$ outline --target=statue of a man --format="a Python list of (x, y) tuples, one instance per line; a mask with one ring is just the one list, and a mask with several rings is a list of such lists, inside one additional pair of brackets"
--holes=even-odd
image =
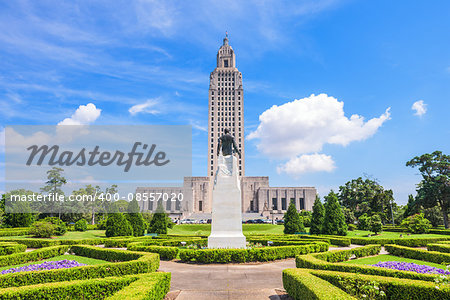
[(241, 154), (239, 150), (235, 141), (234, 137), (229, 134), (229, 129), (225, 129), (224, 131), (224, 135), (221, 136), (218, 141), (217, 155), (219, 156), (220, 152), (220, 150), (222, 150), (222, 154), (223, 156), (232, 155), (233, 153), (233, 147), (236, 154), (237, 152), (240, 158)]

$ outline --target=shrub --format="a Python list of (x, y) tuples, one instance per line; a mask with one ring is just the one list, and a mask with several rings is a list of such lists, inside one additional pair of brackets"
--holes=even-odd
[(160, 259), (167, 260), (171, 260), (176, 258), (179, 252), (179, 248), (175, 247), (159, 246), (151, 246), (145, 245), (142, 243), (136, 242), (138, 243), (130, 243), (127, 248), (127, 250), (136, 251), (141, 251), (154, 253), (158, 253), (160, 257)]
[(306, 231), (305, 230), (304, 226), (303, 221), (297, 211), (294, 203), (292, 201), (289, 205), (287, 212), (284, 215), (284, 234), (292, 234), (302, 232)]
[(340, 235), (344, 236), (347, 235), (347, 226), (345, 222), (345, 218), (340, 205), (338, 199), (337, 195), (332, 191), (326, 196), (325, 212), (323, 232), (324, 234), (335, 235)]
[(126, 215), (126, 217), (130, 224), (133, 229), (133, 235), (136, 236), (143, 236), (145, 232), (144, 221), (144, 220), (139, 210), (138, 202), (134, 199), (129, 203), (128, 208), (128, 212)]
[(169, 290), (170, 288), (171, 274), (166, 272), (158, 272), (149, 274), (139, 275), (139, 279), (133, 282), (128, 286), (124, 288), (110, 297), (106, 298), (106, 300), (114, 300), (131, 299), (136, 300), (159, 299), (163, 299)]
[(54, 225), (55, 227), (55, 235), (61, 236), (65, 234), (67, 230), (67, 227), (65, 223), (60, 219), (56, 217), (48, 217), (42, 220), (43, 221), (48, 222)]
[(284, 269), (282, 275), (283, 285), (284, 289), (288, 292), (289, 296), (296, 300), (310, 299), (329, 300), (335, 300), (356, 299), (332, 284), (311, 274), (310, 270), (300, 269)]
[[(18, 201), (20, 202), (10, 202), (11, 207), (9, 207), (11, 212), (22, 212), (20, 213), (6, 213), (4, 218), (5, 224), (11, 227), (30, 227), (34, 220), (34, 216), (28, 202)], [(21, 195), (33, 193), (32, 191), (18, 190), (6, 194), (5, 196), (7, 200), (10, 200), (11, 194), (17, 194)]]
[(393, 278), (381, 276), (365, 275), (356, 274), (332, 271), (316, 270), (309, 270), (311, 274), (319, 278), (327, 281), (331, 284), (338, 287), (360, 299), (363, 298), (375, 299), (376, 295), (382, 296), (384, 294), (387, 299), (409, 299), (448, 299), (450, 296), (450, 286), (443, 286), (437, 289), (435, 283), (431, 282), (416, 280)]
[(430, 251), (434, 251), (446, 253), (450, 253), (450, 244), (428, 244), (427, 246), (427, 250)]
[(369, 222), (370, 227), (370, 231), (375, 232), (373, 233), (377, 234), (382, 231), (382, 223), (381, 218), (377, 213), (370, 218), (370, 224)]
[(421, 214), (416, 214), (407, 218), (402, 221), (401, 226), (405, 228), (408, 231), (412, 233), (428, 233), (431, 227), (431, 223), (425, 218), (423, 213), (419, 213)]
[(321, 259), (325, 261), (334, 263), (335, 262), (340, 262), (347, 261), (354, 254), (357, 258), (369, 256), (376, 255), (381, 251), (381, 245), (370, 245), (368, 246), (362, 247), (346, 250), (340, 250), (330, 251), (322, 253), (315, 255), (316, 258)]
[(107, 218), (103, 218), (99, 220), (96, 226), (97, 226), (96, 229), (101, 230), (106, 230)]
[(55, 232), (56, 226), (53, 224), (49, 222), (43, 221), (36, 221), (32, 226), (30, 232), (30, 234), (36, 237), (48, 238), (55, 234)]
[(130, 224), (127, 220), (122, 213), (113, 213), (108, 216), (108, 217), (106, 229), (106, 236), (108, 237), (123, 236), (128, 236), (133, 235), (133, 230)]
[(169, 218), (164, 211), (163, 207), (162, 202), (158, 202), (158, 205), (156, 210), (151, 220), (148, 228), (148, 232), (151, 233), (163, 234), (167, 234), (167, 229), (169, 225), (172, 222), (169, 222)]
[(80, 231), (83, 232), (87, 230), (87, 225), (88, 225), (86, 220), (85, 219), (81, 219), (79, 220), (74, 224), (74, 228), (76, 231)]
[(443, 264), (450, 265), (450, 254), (440, 252), (417, 249), (402, 246), (392, 245), (385, 245), (385, 249), (392, 255), (404, 257), (414, 259), (431, 262), (439, 264)]
[(354, 224), (348, 224), (348, 231), (353, 231), (357, 229), (357, 226)]
[[(39, 260), (56, 256), (62, 255), (68, 250), (69, 246), (54, 246), (23, 253), (16, 253), (4, 256), (0, 256), (0, 268), (5, 266), (21, 264), (25, 263)], [(3, 281), (3, 276), (2, 279)]]
[(328, 251), (328, 244), (324, 243), (316, 243), (314, 244), (295, 246), (268, 247), (247, 249), (215, 249), (193, 250), (180, 250), (180, 259), (187, 262), (192, 261), (200, 263), (227, 263), (234, 262), (239, 263), (255, 261), (269, 261), (291, 257), (295, 257), (296, 255), (317, 252)]
[(325, 209), (318, 196), (316, 196), (316, 199), (313, 206), (313, 211), (311, 221), (310, 234), (318, 234), (322, 233), (323, 229), (323, 225), (324, 219)]
[(27, 246), (25, 245), (12, 242), (0, 242), (0, 255), (7, 255), (15, 253), (24, 252), (27, 248)]
[(358, 229), (361, 230), (369, 230), (370, 226), (369, 228), (370, 218), (366, 215), (368, 214), (362, 214), (358, 219)]
[(28, 235), (31, 228), (29, 227), (24, 227), (20, 228), (10, 228), (0, 229), (0, 236), (17, 236)]

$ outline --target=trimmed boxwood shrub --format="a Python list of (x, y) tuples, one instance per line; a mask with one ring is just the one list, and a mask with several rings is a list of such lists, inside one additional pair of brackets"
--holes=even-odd
[(427, 246), (427, 250), (430, 251), (434, 251), (446, 253), (450, 253), (450, 244), (428, 244)]
[[(111, 263), (104, 264), (83, 266), (66, 269), (44, 270), (37, 272), (23, 272), (0, 275), (0, 288), (14, 287), (39, 284), (44, 283), (75, 280), (81, 280), (93, 278), (100, 278), (112, 276), (120, 276), (145, 273), (154, 272), (159, 268), (159, 255), (155, 253), (136, 252), (123, 250), (107, 249), (97, 247), (76, 245), (71, 247), (71, 252), (77, 255), (109, 261)], [(43, 251), (50, 248), (43, 248), (32, 252)], [(62, 253), (54, 253), (48, 257), (64, 254)], [(68, 248), (68, 246), (55, 246), (60, 247)], [(39, 259), (28, 260), (34, 261)]]
[(25, 239), (6, 239), (0, 240), (0, 242), (14, 242), (25, 245), (29, 248), (39, 248), (60, 245), (73, 245), (77, 244), (92, 245), (98, 245), (103, 244), (106, 239), (97, 238), (89, 239), (78, 239), (56, 240), (45, 239), (31, 238), (27, 238)]
[(442, 241), (450, 240), (450, 237), (427, 238), (408, 238), (386, 239), (363, 238), (355, 238), (351, 237), (351, 243), (359, 245), (378, 244), (382, 245), (391, 244), (395, 244), (412, 247), (426, 247), (427, 244), (432, 243), (436, 243)]
[[(302, 255), (296, 256), (296, 267), (310, 269), (329, 270), (347, 272), (385, 276), (400, 278), (405, 278), (429, 281), (434, 281), (436, 277), (435, 275), (418, 273), (377, 267), (373, 267), (368, 265), (352, 264), (336, 262), (337, 263), (326, 262), (326, 253), (335, 253), (339, 251), (336, 251), (323, 253)], [(357, 248), (359, 257), (363, 257), (365, 255), (372, 255), (376, 254), (375, 248), (373, 246), (380, 246), (376, 245), (369, 245), (361, 248)], [(347, 252), (352, 250), (338, 250), (340, 251)], [(330, 254), (337, 258), (338, 255), (334, 254)], [(343, 259), (348, 255), (342, 255)], [(368, 249), (367, 252), (362, 248)]]
[(170, 273), (160, 273), (155, 273), (139, 275), (131, 275), (120, 277), (110, 277), (98, 279), (78, 280), (67, 282), (58, 282), (4, 289), (0, 290), (0, 299), (106, 299), (110, 300), (115, 299), (163, 299), (170, 286)]
[(200, 263), (228, 263), (233, 262), (240, 263), (256, 261), (269, 261), (291, 257), (295, 257), (296, 255), (317, 252), (328, 251), (328, 243), (315, 243), (313, 244), (298, 246), (291, 246), (269, 247), (246, 249), (215, 249), (193, 250), (180, 250), (180, 260), (187, 262), (194, 261)]
[(425, 261), (441, 264), (450, 265), (450, 254), (434, 251), (430, 251), (418, 249), (395, 245), (385, 245), (385, 249), (391, 254), (397, 256)]
[(131, 299), (136, 300), (159, 299), (163, 299), (169, 290), (170, 289), (171, 273), (165, 272), (158, 272), (149, 274), (139, 275), (139, 279), (133, 282), (128, 286), (111, 296), (105, 299), (107, 300), (114, 300)]
[(34, 223), (33, 224), (31, 228), (30, 233), (30, 234), (34, 236), (35, 237), (48, 238), (55, 234), (56, 226), (50, 222), (44, 221), (38, 221)]
[(376, 255), (381, 251), (381, 245), (370, 245), (368, 246), (355, 248), (347, 250), (340, 250), (330, 251), (322, 253), (315, 255), (316, 258), (321, 259), (328, 262), (341, 262), (349, 260), (352, 255), (355, 255), (357, 258), (369, 256)]
[(311, 270), (310, 273), (317, 277), (327, 281), (336, 286), (342, 289), (352, 293), (359, 290), (360, 294), (366, 294), (365, 287), (376, 284), (379, 289), (385, 293), (387, 299), (405, 300), (416, 299), (440, 299), (450, 299), (450, 286), (446, 285), (443, 285), (437, 288), (434, 282), (406, 279), (394, 278), (383, 276), (364, 275), (358, 274), (330, 271), (318, 270)]
[(137, 242), (133, 243), (130, 243), (127, 248), (127, 250), (136, 251), (142, 251), (146, 252), (157, 253), (160, 255), (160, 259), (167, 260), (171, 260), (176, 258), (179, 252), (179, 248), (175, 247), (153, 246), (149, 246), (145, 245), (141, 242)]
[(77, 231), (83, 232), (87, 230), (88, 223), (87, 222), (85, 219), (81, 219), (77, 221), (74, 225), (74, 229)]
[(282, 275), (283, 285), (284, 289), (288, 292), (289, 296), (296, 300), (310, 299), (327, 300), (337, 300), (356, 299), (332, 284), (311, 274), (310, 270), (300, 269), (284, 269)]
[(31, 228), (29, 227), (22, 227), (18, 228), (10, 228), (0, 229), (0, 236), (17, 236), (28, 235)]
[(39, 249), (33, 251), (22, 253), (16, 253), (8, 255), (0, 256), (0, 268), (5, 266), (21, 264), (29, 262), (36, 261), (48, 258), (57, 256), (62, 255), (67, 251), (69, 247), (61, 245), (62, 246), (56, 246)]
[(15, 253), (24, 252), (27, 248), (27, 246), (25, 245), (12, 242), (0, 242), (0, 255), (7, 255)]

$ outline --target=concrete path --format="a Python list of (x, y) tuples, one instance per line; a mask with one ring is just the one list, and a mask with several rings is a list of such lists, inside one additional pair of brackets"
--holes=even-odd
[(169, 299), (184, 300), (200, 300), (204, 299), (213, 300), (217, 299), (250, 300), (268, 299), (275, 300), (279, 300), (282, 292), (278, 291), (283, 289), (282, 278), (282, 270), (289, 268), (295, 268), (295, 259), (287, 259), (273, 262), (249, 264), (188, 264), (171, 261), (161, 261), (159, 271), (172, 272), (171, 289), (171, 293), (169, 293)]

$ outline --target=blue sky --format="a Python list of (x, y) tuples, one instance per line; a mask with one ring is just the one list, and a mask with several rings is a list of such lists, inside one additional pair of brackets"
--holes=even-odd
[[(397, 203), (404, 204), (420, 179), (417, 170), (405, 167), (406, 161), (416, 155), (437, 150), (450, 153), (450, 63), (449, 20), (450, 2), (444, 1), (310, 1), (0, 1), (0, 129), (9, 124), (57, 124), (61, 122), (100, 124), (191, 124), (193, 128), (193, 176), (206, 176), (208, 82), (210, 73), (215, 67), (216, 54), (226, 30), (237, 57), (237, 66), (243, 74), (245, 127), (246, 135), (261, 129), (246, 141), (246, 175), (253, 176), (269, 175), (271, 186), (316, 186), (322, 195), (351, 179), (366, 174), (376, 179), (387, 188), (393, 188)], [(276, 140), (275, 150), (265, 150), (272, 137), (277, 137), (281, 120), (296, 130)], [(294, 150), (287, 151), (287, 145), (293, 141)], [(265, 112), (268, 117), (264, 122), (258, 118)], [(288, 112), (288, 119), (283, 119), (283, 110)], [(318, 144), (313, 147), (311, 141), (314, 136)], [(310, 118), (307, 127), (303, 116)], [(364, 117), (353, 119), (352, 114)]]

